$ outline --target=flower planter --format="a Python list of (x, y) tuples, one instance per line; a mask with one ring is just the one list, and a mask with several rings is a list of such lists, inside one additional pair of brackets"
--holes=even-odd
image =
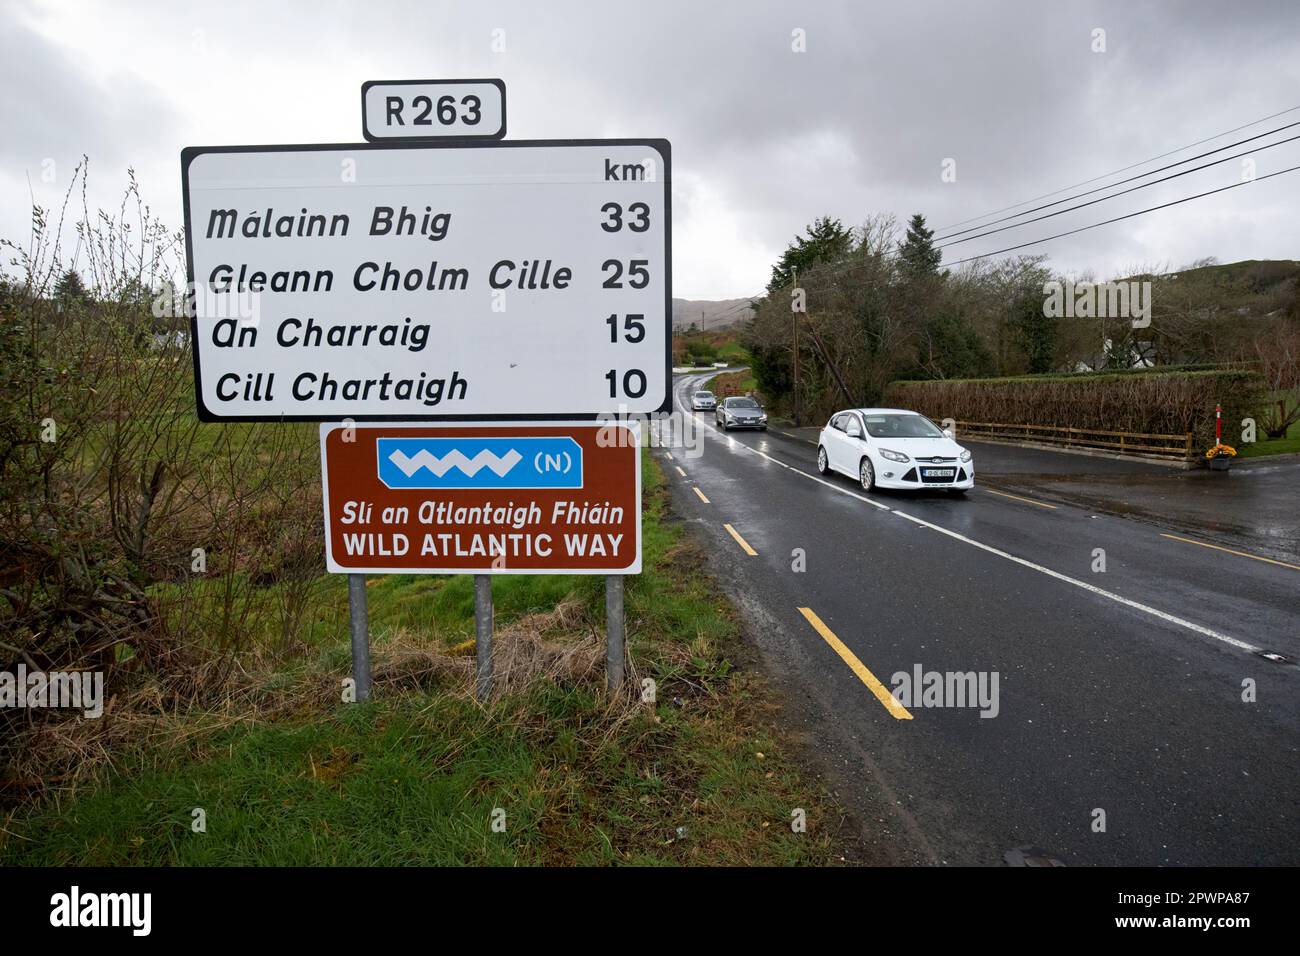
[(1208, 459), (1208, 465), (1211, 471), (1228, 471), (1232, 460), (1232, 456), (1224, 455), (1221, 455)]

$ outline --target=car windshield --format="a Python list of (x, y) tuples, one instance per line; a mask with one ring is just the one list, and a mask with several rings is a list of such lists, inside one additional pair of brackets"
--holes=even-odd
[(706, 391), (696, 392), (695, 397), (698, 398), (714, 398), (713, 393)]
[(733, 398), (727, 400), (728, 406), (734, 408), (745, 408), (747, 409), (758, 408), (757, 404), (753, 399), (747, 398)]
[(868, 414), (864, 416), (868, 432), (872, 437), (883, 438), (943, 438), (943, 432), (927, 419), (918, 414)]

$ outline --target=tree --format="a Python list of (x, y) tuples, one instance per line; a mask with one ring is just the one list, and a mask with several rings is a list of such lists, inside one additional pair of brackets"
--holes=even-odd
[(759, 391), (770, 399), (779, 399), (788, 396), (793, 388), (790, 351), (755, 339), (745, 341), (746, 348), (750, 353), (750, 367)]
[(832, 262), (843, 257), (853, 248), (855, 237), (853, 230), (845, 227), (839, 219), (824, 216), (815, 221), (806, 228), (806, 235), (797, 237), (786, 249), (774, 267), (767, 289), (768, 294), (774, 293), (791, 285), (798, 273), (819, 262)]
[(1026, 371), (1032, 374), (1050, 372), (1054, 367), (1058, 341), (1059, 329), (1058, 320), (1047, 315), (1042, 303), (1042, 295), (1022, 294), (1011, 302), (1009, 312), (1009, 322), (1024, 353), (1026, 361)]
[(1253, 343), (1257, 363), (1268, 393), (1268, 398), (1264, 406), (1262, 426), (1269, 439), (1283, 439), (1292, 425), (1300, 420), (1300, 326), (1294, 323), (1280, 324), (1256, 336)]
[(90, 301), (90, 296), (79, 274), (75, 269), (68, 268), (57, 281), (54, 292), (54, 298), (60, 305), (83, 304)]
[(933, 230), (926, 228), (924, 216), (915, 213), (910, 220), (906, 232), (905, 240), (899, 245), (899, 269), (906, 277), (913, 278), (937, 275), (942, 256), (941, 250), (935, 248), (933, 242)]
[(961, 302), (942, 303), (937, 312), (927, 319), (918, 338), (915, 376), (926, 378), (972, 378), (985, 377), (994, 373), (995, 363), (990, 351), (961, 311)]

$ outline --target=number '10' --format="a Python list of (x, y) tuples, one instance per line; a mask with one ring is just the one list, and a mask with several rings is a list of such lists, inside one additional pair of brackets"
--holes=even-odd
[[(638, 369), (632, 369), (623, 373), (622, 380), (622, 390), (624, 395), (633, 398), (640, 398), (645, 394), (647, 387), (647, 381), (645, 373)], [(609, 396), (613, 398), (618, 397), (618, 389), (619, 379), (617, 371), (611, 369), (604, 376), (609, 384)]]

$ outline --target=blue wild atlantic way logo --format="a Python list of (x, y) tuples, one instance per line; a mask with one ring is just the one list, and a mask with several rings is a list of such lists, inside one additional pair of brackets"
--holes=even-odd
[(539, 436), (535, 437), (453, 437), (377, 438), (378, 477), (383, 484), (392, 489), (580, 489), (583, 485), (583, 463), (581, 446), (568, 436)]

